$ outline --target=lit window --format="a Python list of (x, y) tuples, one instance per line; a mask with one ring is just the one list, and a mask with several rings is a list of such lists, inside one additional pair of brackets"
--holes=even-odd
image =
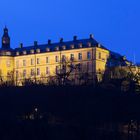
[(28, 53), (25, 51), (23, 51), (23, 54), (26, 55)]
[(10, 56), (11, 54), (11, 52), (6, 52), (6, 55)]
[(37, 64), (40, 64), (40, 60), (41, 59), (37, 58)]
[(19, 54), (19, 52), (16, 52), (17, 57)]
[(49, 72), (49, 67), (46, 67), (46, 73), (48, 76)]
[(7, 60), (7, 67), (10, 67), (10, 60)]
[(49, 59), (50, 58), (46, 57), (46, 63), (49, 63)]
[(23, 66), (26, 66), (26, 60), (23, 60)]
[(35, 74), (34, 69), (31, 69), (31, 76), (35, 76), (33, 75)]
[(74, 61), (74, 54), (71, 54), (70, 56), (70, 60), (73, 61)]
[(79, 53), (78, 55), (78, 59), (81, 60), (82, 60), (82, 53)]
[(26, 75), (26, 70), (23, 70), (23, 76), (25, 79)]
[(31, 59), (31, 65), (34, 65), (34, 59)]
[(30, 53), (33, 54), (34, 54), (34, 50), (30, 50)]
[(58, 62), (59, 62), (59, 56), (55, 56), (55, 61)]
[(82, 43), (81, 43), (78, 45), (80, 49), (81, 47), (82, 49)]
[(91, 53), (89, 52), (87, 52), (87, 59), (91, 59)]
[(39, 53), (40, 53), (40, 49), (37, 49), (36, 52)]
[(59, 50), (59, 46), (58, 45), (55, 49), (57, 52)]
[(46, 48), (46, 51), (49, 52), (50, 50), (50, 48)]
[(67, 49), (66, 48), (66, 46), (62, 46), (63, 50)]
[(71, 47), (72, 50), (74, 47), (73, 43), (70, 47)]
[(37, 75), (40, 75), (40, 70), (41, 69), (37, 68)]

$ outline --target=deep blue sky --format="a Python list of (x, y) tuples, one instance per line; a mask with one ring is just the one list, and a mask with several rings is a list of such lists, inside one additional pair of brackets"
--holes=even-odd
[(55, 42), (59, 40), (62, 36), (66, 40), (71, 40), (75, 34), (80, 38), (88, 38), (90, 33), (93, 33), (97, 41), (101, 42), (105, 46), (109, 49), (120, 53), (123, 55), (127, 55), (128, 59), (133, 60), (133, 56), (135, 52), (136, 61), (140, 62), (140, 28), (140, 10), (139, 6), (140, 4), (140, 0), (0, 0), (0, 37), (3, 33), (3, 28), (5, 24), (8, 26), (11, 38), (11, 43), (13, 48), (18, 46), (21, 41), (25, 46), (33, 44), (34, 40), (36, 40), (40, 43), (46, 43), (48, 39), (52, 39)]

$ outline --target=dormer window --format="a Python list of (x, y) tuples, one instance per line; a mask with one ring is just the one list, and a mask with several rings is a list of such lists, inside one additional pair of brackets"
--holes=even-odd
[(55, 47), (55, 50), (58, 51), (59, 50), (59, 46)]
[(90, 41), (89, 43), (88, 41), (87, 46), (90, 47), (92, 46)]
[(72, 50), (73, 48), (74, 50), (74, 45), (73, 44), (70, 46)]
[(50, 50), (50, 48), (47, 47), (46, 50), (48, 53)]
[(31, 52), (29, 53), (34, 54), (34, 50), (33, 49), (29, 51)]
[(28, 53), (25, 51), (23, 51), (23, 55), (26, 55)]
[(40, 49), (36, 49), (36, 52), (39, 53), (40, 53)]
[(19, 52), (16, 52), (17, 57), (19, 54)]
[(77, 47), (82, 48), (82, 43), (81, 43), (77, 45), (79, 46)]
[(11, 55), (11, 52), (6, 52), (6, 55), (9, 56)]
[(62, 46), (62, 49), (65, 50), (66, 50), (66, 46)]

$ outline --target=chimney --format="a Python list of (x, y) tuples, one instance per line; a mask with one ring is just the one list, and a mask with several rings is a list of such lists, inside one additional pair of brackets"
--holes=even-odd
[(77, 41), (77, 36), (74, 36), (73, 39), (75, 41)]
[(60, 43), (63, 43), (63, 38), (60, 38)]
[(94, 37), (94, 35), (92, 34), (90, 34), (90, 39), (93, 39)]
[(48, 43), (48, 45), (51, 45), (51, 40), (49, 38)]
[(38, 42), (36, 41), (34, 41), (34, 46), (37, 46), (38, 44)]
[(18, 47), (23, 48), (23, 43), (20, 43), (20, 46)]

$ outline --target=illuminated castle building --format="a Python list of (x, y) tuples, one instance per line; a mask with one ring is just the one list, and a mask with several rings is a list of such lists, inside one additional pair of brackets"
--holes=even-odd
[[(19, 85), (26, 79), (31, 79), (42, 80), (43, 82), (47, 82), (49, 76), (54, 76), (61, 71), (60, 70), (63, 66), (62, 62), (67, 61), (71, 64), (73, 65), (77, 65), (80, 67), (79, 70), (80, 71), (72, 72), (73, 73), (71, 77), (75, 80), (76, 73), (84, 72), (88, 72), (90, 75), (90, 79), (95, 79), (96, 76), (98, 80), (101, 80), (106, 68), (109, 65), (120, 65), (121, 61), (120, 60), (119, 62), (117, 57), (121, 58), (123, 56), (114, 54), (95, 40), (93, 36), (94, 35), (90, 35), (88, 39), (84, 39), (78, 40), (76, 35), (73, 39), (72, 41), (64, 42), (62, 37), (59, 42), (60, 43), (53, 43), (49, 39), (47, 44), (40, 45), (35, 41), (33, 46), (25, 47), (21, 44), (20, 43), (20, 47), (13, 49), (10, 47), (10, 38), (8, 34), (8, 30), (5, 26), (4, 31), (4, 33), (2, 39), (2, 46), (0, 50), (0, 80), (3, 81), (8, 81), (12, 79), (14, 80), (17, 85)], [(123, 61), (123, 65), (127, 65), (128, 64)], [(115, 58), (116, 56), (116, 60), (115, 62)], [(110, 59), (113, 58), (114, 56), (114, 59)]]

